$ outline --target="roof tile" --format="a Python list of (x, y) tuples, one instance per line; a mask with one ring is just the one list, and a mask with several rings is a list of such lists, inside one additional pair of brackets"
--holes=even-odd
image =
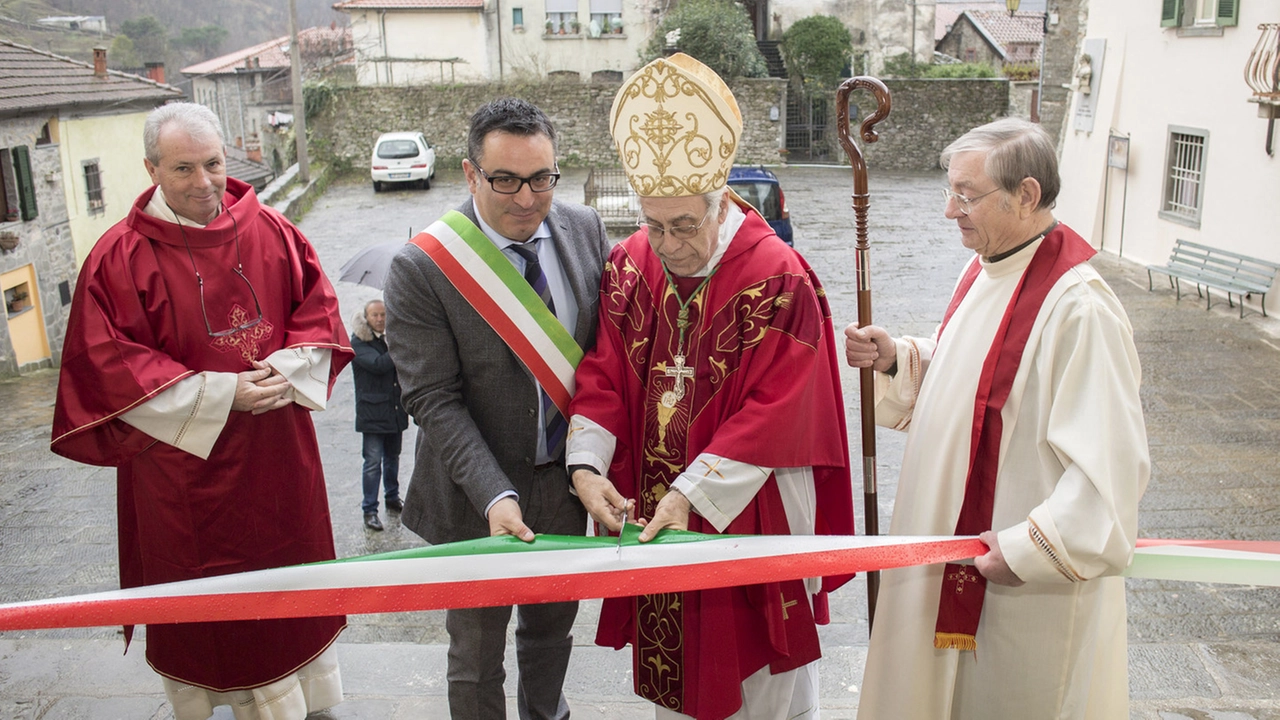
[(347, 11), (363, 9), (458, 9), (483, 8), (483, 0), (349, 0), (345, 2), (340, 2), (333, 5), (334, 9), (341, 11)]
[(1007, 12), (983, 10), (970, 10), (966, 13), (987, 31), (993, 40), (1006, 50), (1011, 43), (1039, 43), (1043, 41), (1043, 13), (1017, 13), (1011, 17)]
[[(290, 66), (288, 46), (291, 37), (287, 35), (183, 68), (180, 72), (189, 76), (234, 73), (243, 68), (286, 68)], [(352, 47), (350, 27), (313, 27), (298, 31), (300, 47), (306, 48), (310, 44), (331, 44), (337, 52), (350, 51)]]
[(95, 77), (93, 65), (0, 39), (0, 113), (27, 111), (67, 107), (121, 104), (146, 101), (157, 105), (169, 100), (180, 99), (183, 94), (180, 89), (139, 76), (108, 70), (106, 77)]

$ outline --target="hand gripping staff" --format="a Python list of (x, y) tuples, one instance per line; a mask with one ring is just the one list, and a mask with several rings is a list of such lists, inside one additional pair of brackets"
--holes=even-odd
[[(862, 121), (860, 131), (863, 142), (870, 143), (877, 141), (879, 135), (871, 128), (890, 114), (891, 102), (889, 90), (879, 78), (860, 76), (843, 81), (836, 93), (838, 139), (851, 163), (854, 181), (852, 204), (856, 221), (856, 264), (858, 321), (860, 328), (872, 324), (870, 276), (868, 254), (867, 214), (870, 203), (866, 164), (861, 151), (850, 134), (849, 95), (854, 89), (865, 89), (873, 94), (877, 103), (877, 110)], [(860, 390), (865, 522), (865, 535), (878, 536), (878, 511), (876, 469), (876, 441), (874, 371), (870, 366), (860, 369)], [(880, 577), (878, 571), (867, 573), (869, 631), (874, 620)]]

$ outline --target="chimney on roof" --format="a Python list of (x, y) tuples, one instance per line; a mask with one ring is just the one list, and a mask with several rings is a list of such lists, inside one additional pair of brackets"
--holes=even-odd
[(107, 75), (107, 49), (104, 47), (94, 47), (93, 53), (94, 77), (105, 78)]
[(145, 62), (146, 76), (153, 81), (161, 84), (165, 84), (165, 64), (162, 62)]
[(246, 159), (252, 162), (258, 163), (262, 163), (262, 148), (257, 132), (250, 134), (248, 141), (245, 143)]

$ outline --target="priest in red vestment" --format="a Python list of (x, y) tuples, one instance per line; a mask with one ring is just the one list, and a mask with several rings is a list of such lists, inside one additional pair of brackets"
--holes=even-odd
[[(759, 214), (725, 187), (743, 125), (734, 96), (716, 74), (688, 56), (679, 54), (647, 64), (619, 89), (612, 110), (612, 131), (631, 184), (641, 198), (640, 230), (612, 250), (602, 281), (598, 339), (577, 370), (567, 457), (575, 489), (596, 521), (616, 533), (632, 504), (646, 542), (666, 528), (733, 534), (853, 534), (853, 514), (844, 413), (833, 328), (824, 291), (808, 264), (773, 233)], [(817, 716), (816, 660), (821, 656), (815, 624), (826, 621), (825, 594), (849, 578), (827, 578), (605, 600), (596, 643), (617, 648), (632, 644), (636, 693), (656, 704), (657, 717), (720, 720), (727, 717), (809, 718)]]
[[(120, 582), (125, 588), (333, 559), (335, 555), (322, 467), (310, 412), (324, 409), (334, 378), (352, 356), (334, 292), (309, 242), (281, 215), (260, 205), (251, 186), (225, 176), (223, 142), (217, 118), (204, 106), (181, 103), (160, 107), (149, 116), (144, 129), (145, 164), (157, 186), (142, 192), (128, 216), (102, 236), (84, 263), (75, 292), (62, 361), (53, 429), (52, 451), (83, 463), (117, 467)], [(333, 643), (346, 621), (339, 616), (265, 621), (159, 624), (147, 627), (146, 657), (163, 679), (177, 718), (207, 718), (217, 704), (233, 704), (237, 718), (295, 719), (342, 701), (341, 683)]]

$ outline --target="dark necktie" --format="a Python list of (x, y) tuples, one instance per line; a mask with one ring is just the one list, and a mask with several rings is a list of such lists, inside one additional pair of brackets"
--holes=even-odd
[[(556, 311), (546, 276), (541, 267), (537, 253), (537, 239), (523, 244), (514, 244), (509, 246), (525, 259), (524, 278), (541, 298), (553, 315)], [(554, 461), (559, 460), (563, 451), (567, 432), (567, 421), (543, 389), (541, 393), (542, 411), (548, 456)]]

